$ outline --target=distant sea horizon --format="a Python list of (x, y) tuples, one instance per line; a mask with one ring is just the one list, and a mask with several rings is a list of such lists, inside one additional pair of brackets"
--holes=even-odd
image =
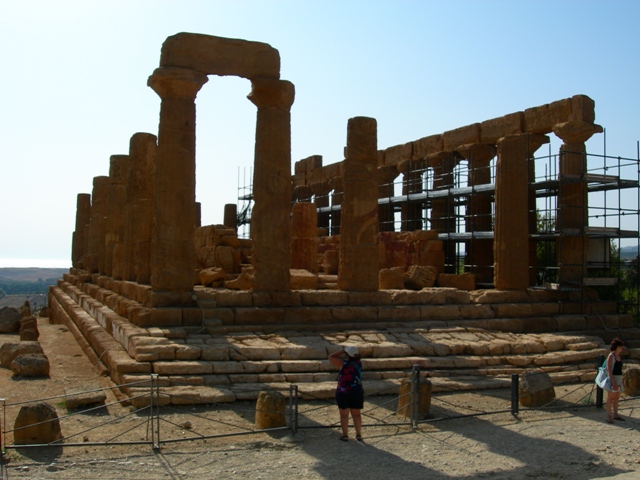
[(53, 259), (6, 259), (0, 258), (0, 268), (71, 268), (71, 260)]

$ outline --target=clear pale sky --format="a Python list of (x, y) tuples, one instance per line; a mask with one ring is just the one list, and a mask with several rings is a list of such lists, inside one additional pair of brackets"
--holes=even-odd
[[(160, 99), (145, 83), (158, 64), (162, 41), (180, 31), (265, 42), (281, 52), (281, 77), (294, 83), (297, 94), (292, 109), (292, 162), (318, 153), (327, 164), (342, 160), (348, 119), (359, 115), (377, 118), (379, 149), (579, 94), (586, 94), (596, 101), (596, 122), (606, 128), (606, 154), (637, 158), (636, 143), (640, 138), (639, 1), (541, 0), (404, 1), (220, 0), (107, 0), (0, 0), (1, 75), (0, 83), (0, 266), (70, 266), (71, 238), (75, 223), (77, 193), (91, 193), (93, 177), (108, 174), (110, 155), (128, 153), (129, 138), (136, 132), (157, 133)], [(237, 202), (237, 189), (253, 162), (256, 108), (246, 99), (251, 83), (243, 78), (211, 77), (197, 97), (197, 201), (202, 202), (202, 225), (222, 222), (224, 204)], [(587, 142), (589, 152), (603, 152), (603, 134)], [(552, 134), (552, 149), (560, 145)]]

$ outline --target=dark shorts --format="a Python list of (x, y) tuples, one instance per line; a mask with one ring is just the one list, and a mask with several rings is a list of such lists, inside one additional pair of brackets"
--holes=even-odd
[(362, 387), (350, 390), (347, 394), (336, 390), (336, 399), (339, 409), (362, 409), (364, 405), (364, 391)]

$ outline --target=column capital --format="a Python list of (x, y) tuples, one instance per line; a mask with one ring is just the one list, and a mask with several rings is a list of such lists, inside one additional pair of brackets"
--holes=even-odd
[(266, 78), (255, 78), (251, 80), (252, 84), (252, 89), (247, 98), (259, 108), (270, 108), (289, 109), (293, 103), (295, 95), (295, 87), (290, 81)]
[(553, 127), (553, 131), (555, 135), (562, 139), (564, 143), (584, 143), (594, 134), (603, 132), (602, 126), (589, 122), (576, 120), (574, 121), (570, 121), (558, 124)]
[(157, 68), (154, 72), (148, 79), (147, 85), (153, 89), (162, 99), (173, 98), (194, 99), (200, 89), (208, 80), (207, 75), (201, 72), (185, 68), (170, 67), (164, 68)]
[(499, 139), (497, 145), (500, 148), (513, 142), (526, 142), (528, 153), (531, 157), (542, 145), (549, 143), (549, 139), (548, 135), (528, 133), (524, 133), (522, 134), (518, 134), (506, 136)]
[(456, 148), (456, 152), (464, 159), (468, 160), (470, 163), (481, 162), (487, 162), (497, 155), (497, 150), (495, 145), (480, 143), (474, 143), (462, 145)]

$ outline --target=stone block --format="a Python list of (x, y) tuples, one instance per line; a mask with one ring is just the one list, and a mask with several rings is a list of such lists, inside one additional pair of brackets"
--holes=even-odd
[(394, 305), (387, 306), (378, 306), (378, 317), (380, 321), (387, 320), (397, 321), (412, 320), (419, 320), (421, 317), (421, 311), (420, 306)]
[(53, 442), (62, 438), (62, 435), (58, 416), (54, 407), (44, 402), (40, 402), (32, 404), (26, 405), (21, 407), (14, 423), (14, 444), (19, 445), (36, 444), (47, 444)]
[(506, 136), (519, 134), (524, 132), (525, 119), (524, 112), (516, 112), (504, 116), (488, 120), (481, 122), (481, 142), (485, 144), (497, 144), (499, 139)]
[(212, 363), (203, 361), (173, 361), (167, 362), (163, 361), (153, 362), (153, 372), (160, 375), (196, 375), (213, 373), (213, 367)]
[(557, 331), (561, 332), (564, 331), (578, 331), (586, 329), (586, 317), (582, 315), (562, 315), (555, 318), (557, 325)]
[(571, 99), (564, 99), (552, 103), (526, 109), (524, 113), (525, 117), (525, 130), (529, 133), (533, 133), (546, 134), (552, 132), (555, 125), (562, 123), (567, 122), (571, 116), (572, 110), (572, 104)]
[(595, 122), (595, 101), (586, 95), (576, 95), (571, 98), (571, 114), (569, 120), (578, 121), (582, 121), (591, 123)]
[(253, 306), (252, 301), (252, 293), (245, 291), (221, 291), (217, 292), (215, 298), (217, 307), (249, 307)]
[(630, 364), (625, 366), (623, 373), (623, 385), (624, 389), (623, 393), (627, 396), (636, 396), (640, 395), (640, 366), (638, 365)]
[(49, 377), (50, 366), (48, 358), (43, 354), (25, 354), (16, 356), (11, 363), (10, 368), (15, 376), (32, 377)]
[(302, 324), (313, 325), (331, 322), (333, 319), (332, 313), (330, 308), (326, 306), (310, 306), (308, 307), (298, 307), (288, 308), (284, 310), (283, 323), (290, 324)]
[(493, 309), (497, 318), (503, 317), (507, 318), (520, 317), (529, 317), (533, 315), (532, 307), (531, 304), (516, 304), (506, 303), (502, 304), (492, 305), (492, 309)]
[(455, 151), (458, 146), (469, 144), (480, 143), (481, 135), (481, 123), (470, 124), (453, 130), (447, 131), (443, 133), (443, 151)]
[(298, 269), (290, 269), (290, 286), (292, 290), (314, 290), (318, 288), (318, 277), (317, 275), (306, 270)]
[(65, 404), (67, 409), (77, 409), (82, 407), (98, 405), (104, 404), (106, 397), (105, 391), (96, 382), (79, 387), (65, 388)]
[(475, 275), (470, 273), (466, 273), (462, 274), (442, 274), (438, 275), (438, 283), (440, 287), (444, 287), (455, 288), (461, 290), (470, 291), (475, 290)]
[(398, 289), (404, 289), (404, 275), (405, 271), (404, 267), (395, 267), (393, 268), (384, 268), (379, 271), (379, 287), (381, 290)]
[(336, 321), (368, 322), (377, 320), (377, 307), (373, 306), (345, 306), (341, 307), (338, 306), (334, 307), (330, 307), (333, 318)]
[(519, 400), (521, 405), (527, 407), (541, 407), (546, 405), (552, 401), (555, 397), (555, 391), (550, 376), (546, 373), (542, 371), (527, 371), (521, 375), (519, 385)]
[(413, 156), (413, 141), (408, 143), (389, 147), (384, 150), (384, 165), (390, 166), (397, 165), (401, 162), (405, 160), (411, 160)]
[(344, 291), (318, 290), (316, 291), (304, 291), (300, 292), (302, 303), (303, 305), (312, 306), (320, 306), (343, 305), (348, 303), (348, 292)]
[(279, 392), (275, 391), (261, 391), (258, 396), (256, 407), (255, 428), (258, 430), (283, 427), (286, 425), (286, 406), (287, 400), (285, 396)]
[(272, 325), (281, 323), (284, 316), (284, 308), (262, 308), (257, 307), (253, 308), (235, 308), (235, 325), (260, 325), (267, 324)]
[(412, 160), (424, 160), (428, 155), (432, 155), (443, 151), (443, 137), (441, 134), (437, 134), (421, 138), (413, 142), (413, 147)]
[(41, 345), (36, 341), (27, 341), (25, 342), (5, 342), (0, 348), (0, 367), (9, 368), (13, 360), (19, 355), (34, 354), (44, 354)]

